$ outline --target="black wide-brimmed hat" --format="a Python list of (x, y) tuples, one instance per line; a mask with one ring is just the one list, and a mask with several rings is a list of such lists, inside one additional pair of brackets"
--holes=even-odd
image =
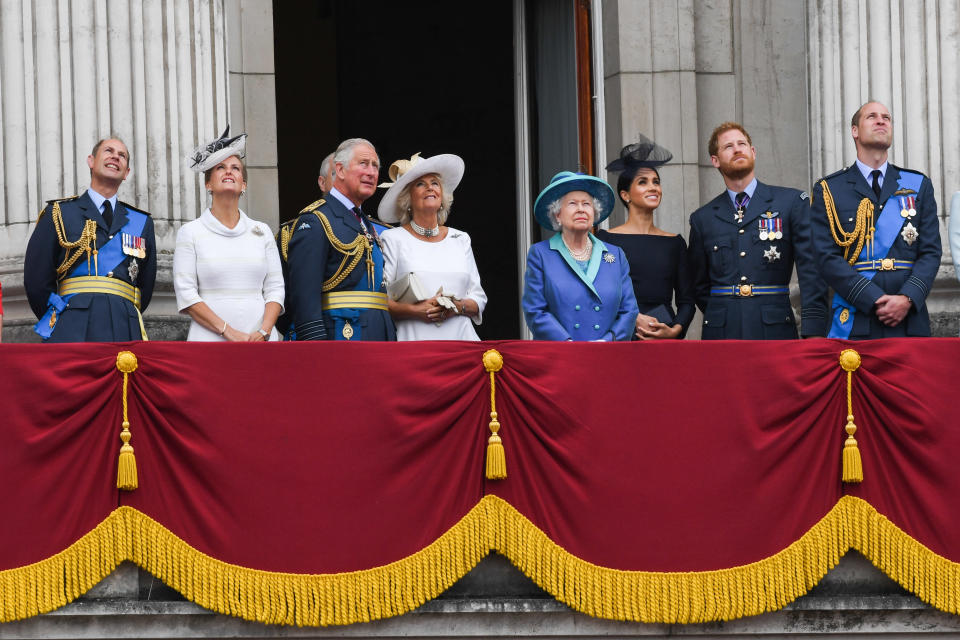
[(606, 171), (621, 172), (629, 168), (635, 168), (639, 167), (654, 168), (668, 163), (673, 157), (671, 152), (640, 133), (638, 142), (623, 147), (618, 158), (609, 163), (606, 167)]

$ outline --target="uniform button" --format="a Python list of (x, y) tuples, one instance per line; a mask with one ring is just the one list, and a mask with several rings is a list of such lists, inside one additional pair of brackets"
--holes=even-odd
[(708, 325), (709, 323), (709, 321), (708, 320), (704, 320), (704, 325)]
[(745, 276), (741, 276), (741, 281), (746, 281), (747, 279), (747, 277)]
[(594, 310), (597, 312), (601, 311), (600, 310), (600, 306), (594, 306)]
[(744, 234), (745, 230), (741, 228), (740, 230), (739, 228), (739, 233), (742, 234)]
[(741, 251), (740, 253), (740, 257), (744, 257), (746, 256), (746, 252), (745, 251)]
[(574, 326), (575, 329), (579, 329), (580, 327), (580, 323), (575, 323)]
[(714, 251), (718, 251), (718, 246), (716, 245), (714, 245), (713, 249)]
[(600, 325), (599, 324), (595, 324), (594, 327), (595, 330), (599, 330), (600, 329)]
[(786, 321), (790, 321), (791, 320), (790, 316), (786, 316), (785, 319)]
[(112, 240), (114, 236), (112, 233), (111, 235), (109, 235), (108, 239)]
[(582, 307), (578, 304), (576, 305), (575, 306), (575, 310), (579, 311), (581, 308)]
[(108, 271), (107, 277), (112, 278), (113, 278), (113, 274), (114, 275), (112, 271), (110, 271), (109, 273)]
[(850, 217), (852, 218), (848, 218), (848, 222), (853, 222), (854, 220), (854, 218)]

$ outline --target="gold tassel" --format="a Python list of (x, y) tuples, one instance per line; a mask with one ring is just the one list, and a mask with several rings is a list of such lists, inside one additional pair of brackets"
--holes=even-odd
[(136, 370), (138, 365), (136, 357), (131, 351), (118, 352), (116, 366), (123, 374), (123, 388), (122, 397), (123, 415), (122, 430), (120, 437), (123, 443), (120, 450), (117, 474), (117, 489), (131, 491), (138, 488), (138, 479), (134, 449), (129, 443), (132, 436), (129, 428), (130, 424), (128, 418), (128, 381), (129, 374)]
[(845, 430), (848, 435), (842, 451), (842, 481), (848, 483), (860, 483), (863, 479), (863, 470), (860, 452), (854, 435), (857, 429), (854, 420), (852, 408), (852, 380), (853, 372), (858, 369), (861, 363), (860, 355), (854, 349), (844, 349), (840, 355), (840, 365), (847, 373), (847, 404), (848, 412)]
[(491, 407), (489, 428), (491, 432), (488, 442), (486, 456), (486, 478), (492, 480), (503, 479), (507, 477), (505, 452), (501, 438), (498, 433), (500, 426), (495, 404), (495, 372), (500, 371), (503, 365), (502, 355), (494, 348), (485, 352), (482, 359), (485, 370), (489, 373), (491, 390)]

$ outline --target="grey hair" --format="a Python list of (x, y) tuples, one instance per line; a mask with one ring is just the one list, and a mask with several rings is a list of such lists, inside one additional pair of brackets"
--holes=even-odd
[(334, 154), (333, 162), (347, 167), (352, 159), (355, 152), (356, 147), (363, 145), (369, 146), (376, 154), (376, 150), (373, 144), (367, 140), (362, 138), (352, 138), (343, 141), (337, 148)]
[(331, 165), (334, 159), (335, 153), (330, 153), (325, 157), (320, 166), (319, 171), (319, 175), (325, 178), (331, 174)]
[[(407, 224), (412, 218), (410, 189), (413, 185), (413, 181), (404, 187), (398, 195), (396, 201), (396, 207), (399, 219), (401, 225)], [(438, 225), (444, 225), (450, 213), (453, 201), (453, 195), (446, 188), (443, 178), (440, 174), (424, 174), (427, 175), (437, 175), (441, 186), (441, 207), (438, 211)]]
[[(559, 220), (559, 216), (562, 206), (562, 200), (569, 194), (564, 194), (549, 204), (547, 209), (548, 217), (551, 223), (551, 226), (554, 231), (560, 231), (561, 227)], [(594, 210), (594, 225), (596, 225), (600, 217), (603, 213), (603, 207), (600, 201), (595, 197), (591, 195), (590, 196)]]

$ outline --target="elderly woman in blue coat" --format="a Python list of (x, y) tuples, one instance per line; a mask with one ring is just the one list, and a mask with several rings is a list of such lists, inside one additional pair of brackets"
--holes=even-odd
[(534, 207), (535, 217), (541, 225), (558, 232), (549, 239), (533, 245), (528, 252), (522, 304), (526, 321), (535, 339), (562, 341), (628, 341), (632, 338), (638, 311), (627, 261), (620, 247), (603, 243), (591, 233), (592, 228), (608, 216), (613, 209), (615, 198), (613, 191), (606, 182), (592, 176), (561, 171), (537, 197)]

